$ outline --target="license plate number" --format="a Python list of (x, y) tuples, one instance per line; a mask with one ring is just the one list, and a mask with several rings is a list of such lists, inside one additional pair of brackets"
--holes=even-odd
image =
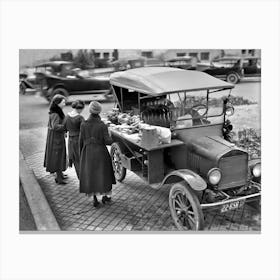
[(228, 203), (222, 206), (221, 211), (221, 213), (227, 212), (241, 207), (244, 205), (245, 201), (246, 200), (239, 200), (241, 201), (237, 201), (229, 203)]

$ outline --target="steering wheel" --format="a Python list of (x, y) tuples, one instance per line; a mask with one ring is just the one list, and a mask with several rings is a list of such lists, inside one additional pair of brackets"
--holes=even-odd
[[(189, 109), (189, 114), (191, 114), (193, 120), (193, 124), (194, 126), (198, 125), (209, 124), (210, 122), (208, 120), (204, 119), (204, 116), (206, 116), (208, 109), (206, 105), (202, 104), (199, 104), (195, 105)], [(199, 110), (203, 109), (204, 111), (202, 115), (201, 113), (200, 115)]]
[[(194, 116), (192, 117), (196, 117), (195, 114), (196, 116), (198, 113), (200, 118), (205, 116), (207, 113), (208, 109), (206, 105), (204, 104), (197, 104), (190, 108), (190, 110), (192, 113), (194, 109)], [(203, 114), (200, 114), (199, 110), (205, 110)]]

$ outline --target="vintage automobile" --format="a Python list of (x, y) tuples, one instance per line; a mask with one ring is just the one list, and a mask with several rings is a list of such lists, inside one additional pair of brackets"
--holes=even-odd
[(32, 70), (34, 69), (30, 68), (32, 69), (21, 69), (19, 75), (19, 93), (24, 95), (27, 91), (35, 92), (36, 90), (36, 78)]
[(187, 56), (183, 56), (185, 57), (178, 57), (167, 59), (165, 62), (165, 66), (172, 67), (174, 67), (187, 70), (195, 70), (196, 68), (196, 64), (197, 62), (195, 57)]
[(125, 179), (127, 169), (131, 170), (152, 187), (158, 189), (165, 185), (170, 186), (169, 203), (171, 214), (175, 224), (179, 230), (202, 230), (204, 226), (204, 212), (214, 208), (223, 213), (245, 206), (244, 203), (259, 203), (261, 192), (261, 163), (260, 159), (249, 160), (248, 153), (229, 141), (229, 134), (232, 128), (228, 118), (235, 111), (230, 101), (230, 95), (233, 85), (202, 72), (166, 67), (145, 67), (113, 73), (110, 77), (110, 81), (117, 103), (116, 111), (133, 115), (137, 114), (145, 122), (142, 127), (149, 124), (152, 128), (160, 126), (169, 129), (172, 133), (171, 141), (167, 143), (154, 143), (154, 139), (149, 143), (143, 141), (144, 129), (139, 142), (139, 133), (129, 134), (119, 130), (113, 125), (109, 126), (113, 140), (111, 148), (111, 157), (116, 178), (119, 182)]
[(196, 70), (205, 72), (206, 73), (210, 75), (218, 78), (223, 79), (230, 83), (235, 84), (239, 82), (243, 77), (244, 75), (244, 71), (241, 58), (231, 57), (227, 58), (220, 58), (222, 59), (212, 61), (208, 63), (197, 63), (196, 68)]
[(115, 68), (116, 71), (121, 71), (133, 68), (144, 67), (146, 58), (141, 56), (133, 55), (123, 58), (122, 58), (112, 62), (112, 64)]
[(225, 57), (214, 60), (209, 63), (197, 63), (196, 69), (207, 73), (218, 78), (226, 79), (229, 82), (234, 84), (238, 83), (241, 79), (245, 78), (254, 77), (261, 77), (261, 57)]
[[(101, 95), (105, 98), (109, 98), (112, 96), (110, 90), (109, 75), (101, 74), (90, 76), (84, 71), (83, 72), (79, 69), (75, 68), (72, 62), (62, 61), (53, 61), (41, 64), (36, 66), (35, 72), (37, 80), (41, 87), (41, 91), (44, 97), (49, 101), (56, 94), (61, 94), (69, 98), (72, 95), (91, 95), (91, 98), (100, 97)], [(86, 73), (86, 75), (82, 74)]]
[(261, 58), (259, 57), (243, 57), (242, 60), (242, 66), (244, 70), (244, 77), (260, 77), (261, 75)]

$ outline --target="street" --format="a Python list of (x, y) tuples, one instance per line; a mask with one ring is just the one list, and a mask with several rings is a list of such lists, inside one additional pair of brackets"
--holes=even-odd
[[(20, 113), (20, 149), (27, 163), (34, 173), (62, 230), (127, 231), (141, 230), (150, 231), (176, 231), (170, 212), (168, 202), (169, 188), (164, 188), (159, 190), (155, 190), (151, 188), (135, 175), (129, 171), (124, 181), (113, 186), (113, 202), (109, 205), (103, 206), (99, 209), (94, 209), (91, 200), (85, 196), (79, 193), (79, 185), (73, 168), (66, 171), (68, 176), (67, 185), (63, 186), (55, 184), (53, 175), (46, 173), (43, 167), (43, 162), (48, 116), (48, 102), (42, 97), (35, 95), (19, 95)], [(239, 209), (222, 214), (218, 212), (212, 211), (207, 212), (205, 216), (205, 230), (218, 231), (231, 231), (235, 230), (248, 231), (259, 231), (261, 227), (259, 211), (246, 205)], [(232, 91), (232, 95), (242, 97), (259, 103), (260, 99), (260, 82), (244, 82), (237, 85)], [(104, 114), (114, 106), (114, 102), (102, 102)], [(82, 114), (86, 119), (88, 115), (88, 103)], [(65, 114), (71, 110), (71, 106), (67, 105), (64, 110)], [(259, 107), (260, 104), (247, 106), (251, 108)], [(236, 108), (237, 115), (240, 114), (238, 107), (243, 107), (238, 105)], [(260, 129), (260, 123), (256, 124)], [(244, 123), (244, 119), (240, 123)]]
[[(35, 95), (27, 95), (23, 96), (21, 95), (19, 99), (20, 112), (20, 129), (29, 129), (33, 128), (46, 127), (48, 119), (48, 108), (49, 104), (43, 97)], [(261, 92), (261, 84), (258, 80), (256, 81), (249, 80), (240, 83), (236, 85), (231, 94), (234, 96), (239, 96), (249, 100), (253, 102), (257, 102), (260, 106)], [(114, 104), (113, 102), (102, 102), (103, 112), (105, 113), (113, 108)], [(87, 105), (82, 113), (83, 117), (88, 117), (88, 103)], [(69, 104), (64, 108), (65, 113), (71, 111), (71, 107)], [(79, 98), (78, 96), (75, 97)]]

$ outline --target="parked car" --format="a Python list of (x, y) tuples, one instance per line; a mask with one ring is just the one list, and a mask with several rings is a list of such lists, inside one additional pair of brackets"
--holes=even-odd
[(28, 76), (28, 74), (26, 73), (20, 73), (19, 76), (19, 93), (24, 95), (28, 89), (34, 91), (36, 88), (36, 84), (35, 86), (36, 81), (35, 76)]
[(127, 57), (118, 59), (118, 60), (112, 62), (112, 64), (116, 71), (121, 71), (133, 68), (143, 67), (145, 65), (146, 57), (134, 55), (132, 55)]
[(185, 57), (177, 57), (169, 59), (165, 61), (165, 66), (172, 67), (174, 67), (187, 70), (195, 70), (196, 64), (197, 62), (195, 57), (187, 56), (183, 56)]
[(44, 97), (49, 101), (56, 94), (61, 94), (67, 97), (71, 95), (93, 95), (93, 98), (102, 96), (106, 98), (110, 98), (112, 96), (110, 92), (109, 74), (100, 73), (90, 77), (89, 73), (78, 68), (75, 68), (72, 62), (62, 61), (52, 61), (46, 63), (40, 64), (36, 66), (35, 73), (37, 81), (40, 85), (41, 91)]
[(244, 77), (260, 77), (261, 75), (261, 58), (259, 57), (245, 57), (243, 58), (242, 59), (242, 66), (244, 70)]
[(244, 75), (244, 72), (242, 64), (242, 58), (230, 57), (228, 58), (223, 58), (207, 63), (197, 63), (196, 68), (196, 70), (198, 70), (221, 79), (225, 79), (228, 82), (234, 84), (238, 83)]

